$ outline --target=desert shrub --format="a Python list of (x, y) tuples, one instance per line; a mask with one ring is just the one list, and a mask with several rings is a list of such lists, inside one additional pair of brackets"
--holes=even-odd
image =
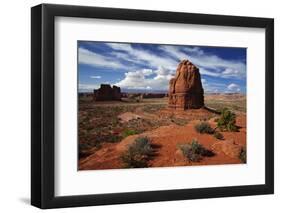
[(91, 141), (91, 142), (94, 146), (99, 145), (106, 142), (107, 143), (116, 143), (121, 141), (122, 139), (122, 137), (118, 135), (112, 134), (102, 135), (104, 134), (95, 134), (94, 136), (94, 140)]
[(118, 135), (109, 135), (105, 137), (104, 137), (106, 141), (106, 142), (110, 143), (114, 143), (118, 142), (122, 140), (122, 137)]
[(220, 118), (218, 119), (217, 124), (218, 128), (222, 131), (229, 131), (233, 132), (238, 131), (238, 129), (236, 125), (236, 117), (235, 113), (232, 112), (226, 108), (222, 109)]
[(123, 137), (126, 137), (132, 135), (138, 134), (139, 133), (135, 130), (132, 130), (128, 129), (126, 130), (122, 133)]
[(190, 144), (181, 144), (180, 146), (179, 144), (179, 149), (181, 150), (183, 155), (191, 162), (199, 162), (201, 160), (201, 156), (195, 152), (192, 148)]
[(113, 118), (111, 124), (114, 128), (115, 127), (119, 124), (119, 119), (117, 118)]
[(176, 125), (183, 126), (187, 124), (188, 122), (188, 120), (187, 119), (177, 118), (174, 118), (170, 119), (171, 121), (172, 122), (176, 124)]
[(136, 103), (141, 102), (141, 98), (142, 99), (140, 95), (136, 94), (132, 94), (128, 97), (128, 101), (131, 102), (138, 102)]
[(86, 157), (93, 153), (93, 151), (98, 149), (102, 146), (99, 144), (94, 144), (90, 142), (86, 142), (88, 143), (79, 143), (78, 151), (79, 157), (79, 159), (82, 158)]
[(239, 160), (240, 159), (242, 163), (246, 163), (246, 157), (247, 159), (246, 154), (246, 148), (244, 147), (242, 148), (241, 148), (239, 156)]
[(84, 157), (88, 156), (88, 151), (90, 148), (90, 146), (88, 144), (84, 143), (80, 143), (79, 146), (79, 150), (78, 148), (79, 154), (79, 159)]
[(121, 159), (126, 167), (129, 168), (139, 168), (148, 167), (148, 163), (149, 157), (153, 152), (153, 149), (150, 142), (149, 138), (145, 137), (140, 137), (135, 140), (134, 143), (133, 143), (129, 145), (127, 150), (121, 155)]
[(224, 138), (224, 137), (221, 133), (216, 131), (214, 134), (214, 136), (216, 139), (223, 140)]
[(191, 162), (199, 162), (202, 158), (203, 157), (207, 156), (210, 157), (214, 155), (215, 154), (211, 151), (203, 147), (197, 140), (194, 139), (190, 142), (192, 143), (182, 144), (178, 145), (178, 147), (182, 152), (185, 157)]
[(195, 125), (195, 129), (198, 133), (202, 134), (206, 133), (204, 134), (212, 134), (214, 133), (214, 129), (212, 128), (208, 122), (201, 122)]

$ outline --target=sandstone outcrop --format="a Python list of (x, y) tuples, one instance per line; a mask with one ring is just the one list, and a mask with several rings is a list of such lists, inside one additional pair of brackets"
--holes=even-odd
[(121, 91), (120, 87), (114, 86), (112, 87), (108, 84), (101, 84), (99, 89), (95, 89), (94, 91), (93, 98), (94, 101), (106, 101), (117, 100), (121, 100)]
[(204, 91), (202, 85), (200, 73), (198, 68), (189, 61), (188, 60), (184, 60), (179, 63), (177, 68), (175, 77), (170, 80), (169, 85), (169, 107), (173, 109), (180, 109), (184, 110), (189, 109), (196, 109), (200, 108), (204, 106)]
[(223, 153), (228, 156), (232, 158), (238, 158), (242, 148), (242, 146), (238, 144), (232, 139), (232, 140), (221, 141), (216, 143), (212, 145), (212, 150), (216, 152), (217, 153)]

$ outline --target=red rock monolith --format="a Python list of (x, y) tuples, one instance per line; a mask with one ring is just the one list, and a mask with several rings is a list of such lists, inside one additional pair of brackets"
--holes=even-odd
[(121, 100), (121, 91), (120, 87), (114, 86), (112, 87), (108, 84), (101, 84), (99, 89), (95, 89), (94, 92), (93, 97), (94, 101), (106, 101), (117, 100)]
[(204, 106), (204, 91), (202, 85), (200, 73), (198, 68), (188, 60), (184, 60), (179, 63), (177, 68), (175, 77), (170, 80), (169, 85), (169, 108), (186, 110), (187, 109), (196, 109), (200, 108)]

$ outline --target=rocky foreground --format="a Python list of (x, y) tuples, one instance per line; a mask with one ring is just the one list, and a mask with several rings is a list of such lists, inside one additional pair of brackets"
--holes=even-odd
[[(234, 164), (242, 163), (238, 157), (242, 147), (246, 146), (246, 115), (242, 113), (237, 116), (236, 121), (238, 127), (239, 125), (239, 132), (222, 132), (224, 140), (219, 140), (208, 134), (201, 134), (197, 132), (194, 127), (200, 120), (193, 120), (184, 125), (170, 124), (172, 125), (162, 126), (158, 128), (138, 134), (128, 136), (118, 143), (104, 143), (100, 149), (85, 158), (80, 159), (79, 164), (79, 170), (108, 169), (113, 169), (124, 168), (124, 165), (120, 156), (124, 153), (130, 144), (134, 142), (137, 137), (147, 137), (151, 140), (155, 154), (148, 162), (148, 167), (164, 167), (177, 166), (200, 165)], [(198, 162), (191, 162), (186, 159), (178, 148), (179, 144), (192, 141), (190, 140), (195, 139), (207, 149), (213, 152), (215, 156), (209, 157), (205, 157)], [(184, 117), (198, 117), (203, 116), (210, 117), (211, 113), (203, 108), (198, 110), (191, 110), (183, 112), (178, 112), (177, 116)], [(137, 114), (129, 115), (133, 120), (143, 116), (142, 112)], [(216, 127), (215, 116), (208, 121), (214, 129)], [(170, 110), (162, 110), (158, 115), (165, 116), (165, 115), (169, 116)], [(125, 120), (130, 118), (123, 116)]]

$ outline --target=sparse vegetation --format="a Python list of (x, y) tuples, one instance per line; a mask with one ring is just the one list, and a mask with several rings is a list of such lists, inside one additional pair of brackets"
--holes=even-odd
[(238, 131), (238, 129), (236, 125), (236, 117), (235, 113), (232, 112), (226, 108), (225, 108), (221, 111), (221, 115), (217, 122), (217, 124), (218, 128), (222, 131), (227, 131), (234, 132)]
[[(183, 157), (181, 153), (186, 152), (184, 160), (201, 164), (212, 164), (217, 161), (210, 161), (204, 156), (211, 156), (215, 154), (206, 149), (221, 140), (232, 138), (236, 139), (239, 138), (239, 146), (245, 146), (246, 142), (246, 127), (245, 122), (246, 110), (246, 97), (237, 95), (207, 94), (205, 97), (205, 104), (216, 111), (223, 112), (223, 108), (227, 107), (229, 111), (235, 115), (236, 121), (234, 130), (240, 129), (240, 132), (228, 133), (224, 131), (232, 131), (234, 128), (229, 128), (220, 120), (227, 120), (221, 115), (205, 109), (197, 110), (187, 110), (183, 112), (174, 111), (168, 108), (168, 98), (143, 98), (139, 104), (137, 100), (129, 100), (125, 97), (122, 101), (98, 102), (93, 101), (92, 96), (79, 96), (79, 113), (78, 117), (79, 123), (79, 145), (78, 149), (79, 161), (79, 168), (83, 170), (88, 169), (122, 168), (126, 167), (131, 168), (158, 166), (160, 162), (169, 162), (170, 166), (174, 160), (173, 156), (174, 152), (166, 153), (167, 146), (172, 150), (177, 146), (180, 153), (179, 158), (175, 165), (180, 165), (183, 161)], [(157, 135), (153, 141), (153, 145), (144, 146), (144, 150), (153, 150), (147, 154), (138, 154), (143, 152), (134, 151), (139, 149), (136, 140), (130, 146), (135, 148), (126, 147), (126, 151), (122, 152), (124, 145), (121, 141), (132, 134), (134, 138), (139, 134), (146, 132), (149, 138), (155, 131), (156, 129)], [(188, 138), (196, 131), (198, 136), (198, 144), (194, 143), (190, 140), (186, 141), (178, 141), (177, 136), (171, 140), (171, 137), (164, 138), (163, 135), (174, 129), (178, 130), (173, 135), (182, 134), (186, 134)], [(236, 161), (246, 162), (246, 148), (239, 149), (232, 161)], [(138, 118), (129, 120), (123, 120), (121, 115), (128, 112)], [(193, 122), (198, 120), (198, 132)], [(223, 155), (220, 162), (223, 164), (225, 159)], [(179, 142), (186, 142), (181, 145), (175, 145)], [(239, 127), (235, 126), (239, 118)], [(208, 151), (197, 151), (203, 148)], [(125, 144), (130, 138), (124, 140)], [(198, 135), (201, 133), (210, 135)], [(219, 151), (217, 156), (221, 157)], [(221, 128), (216, 124), (220, 123)]]
[(139, 168), (148, 167), (148, 161), (150, 156), (153, 152), (153, 149), (150, 142), (149, 138), (145, 137), (140, 137), (135, 140), (134, 143), (133, 143), (129, 145), (127, 150), (121, 155), (121, 158), (126, 168)]
[[(79, 100), (79, 144), (89, 144), (86, 146), (83, 145), (83, 153), (89, 150), (94, 150), (91, 148), (97, 148), (103, 143), (115, 143), (119, 142), (124, 138), (130, 135), (140, 134), (141, 133), (158, 127), (163, 125), (167, 125), (172, 122), (165, 118), (159, 119), (134, 119), (127, 122), (122, 122), (118, 119), (118, 115), (127, 112), (135, 112), (137, 106), (123, 103), (108, 105), (92, 105), (92, 102), (88, 101), (87, 102), (83, 100)], [(165, 106), (161, 101), (159, 104), (144, 105), (140, 105), (141, 110), (147, 109), (150, 113), (154, 113)]]
[(224, 108), (226, 107), (231, 110), (239, 112), (246, 112), (246, 97), (242, 95), (209, 95), (211, 96), (206, 95), (204, 101), (206, 106), (220, 111)]
[(214, 129), (211, 127), (209, 123), (204, 121), (205, 122), (201, 122), (195, 125), (195, 129), (198, 133), (203, 134), (212, 134), (214, 133)]
[(182, 144), (178, 145), (178, 147), (182, 152), (185, 157), (190, 161), (188, 162), (199, 162), (202, 158), (206, 156), (210, 157), (214, 155), (215, 154), (211, 151), (203, 147), (197, 140), (193, 139), (191, 142), (191, 143)]
[(219, 140), (223, 140), (224, 138), (224, 136), (219, 132), (215, 131), (214, 133), (214, 137)]
[(143, 111), (149, 113), (155, 113), (166, 107), (166, 104), (160, 104), (154, 105), (156, 104), (150, 104), (152, 105), (147, 105), (143, 106)]
[(246, 153), (246, 148), (244, 147), (242, 148), (241, 148), (239, 156), (239, 160), (240, 159), (242, 163), (246, 163), (247, 159), (246, 161), (247, 158)]

